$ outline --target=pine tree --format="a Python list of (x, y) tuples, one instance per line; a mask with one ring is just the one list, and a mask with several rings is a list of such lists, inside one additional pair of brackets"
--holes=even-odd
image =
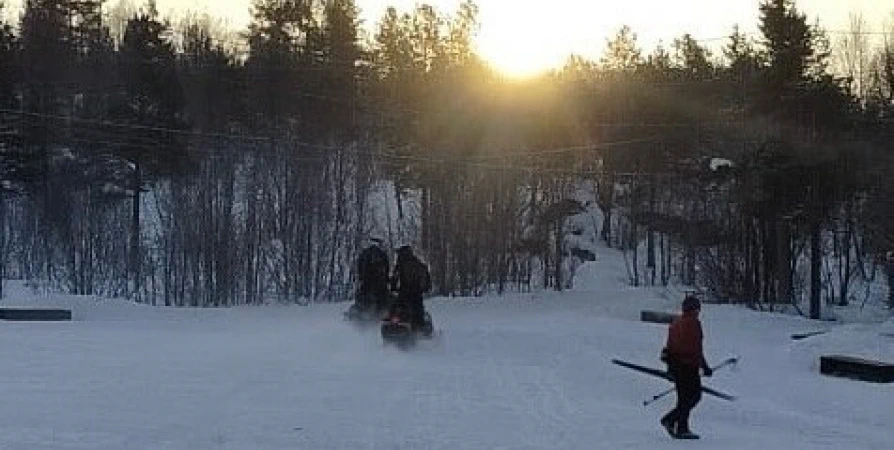
[(449, 29), (447, 39), (447, 50), (449, 54), (449, 65), (456, 67), (462, 67), (475, 63), (474, 38), (479, 28), (479, 8), (472, 0), (467, 0), (460, 4), (457, 12), (455, 18), (449, 21)]
[(814, 31), (807, 23), (806, 16), (796, 8), (794, 0), (764, 0), (759, 7), (760, 15), (759, 28), (763, 35), (763, 44), (768, 66), (768, 92), (772, 98), (767, 98), (768, 102), (776, 102), (782, 97), (790, 97), (796, 95), (807, 75), (811, 64), (811, 58), (815, 55), (814, 46)]
[(658, 80), (666, 80), (671, 77), (672, 67), (673, 65), (671, 56), (667, 51), (662, 42), (659, 42), (656, 46), (655, 50), (647, 58), (646, 64), (649, 68), (649, 72), (657, 76)]
[(258, 113), (260, 122), (253, 124), (256, 129), (283, 130), (289, 120), (299, 119), (302, 101), (307, 99), (296, 92), (312, 75), (309, 69), (308, 62), (313, 60), (312, 52), (308, 51), (310, 42), (314, 41), (317, 24), (313, 16), (312, 2), (308, 0), (254, 0), (252, 12), (252, 21), (249, 26), (249, 57), (246, 63), (247, 75), (250, 81), (248, 86), (249, 106)]
[(728, 38), (728, 41), (722, 50), (729, 79), (745, 83), (749, 82), (757, 77), (762, 66), (761, 58), (754, 46), (754, 42), (741, 32), (739, 26), (735, 25), (732, 32)]
[(53, 235), (59, 224), (64, 222), (64, 209), (59, 207), (68, 204), (59, 198), (60, 190), (54, 189), (52, 176), (54, 155), (61, 145), (67, 144), (70, 127), (58, 118), (70, 113), (75, 92), (71, 90), (76, 57), (71, 38), (69, 0), (27, 0), (20, 24), (20, 59), (22, 71), (21, 107), (27, 113), (21, 120), (24, 161), (27, 165), (23, 172), (31, 174), (32, 183), (27, 185), (36, 205), (34, 209), (40, 228), (34, 248), (39, 250), (31, 257), (40, 262), (40, 272), (49, 279), (56, 272), (54, 258), (57, 253)]
[(126, 134), (118, 139), (123, 143), (113, 150), (119, 157), (128, 162), (129, 173), (122, 177), (123, 187), (132, 193), (131, 238), (130, 257), (131, 294), (139, 297), (141, 290), (141, 222), (140, 200), (145, 183), (185, 169), (187, 161), (182, 130), (186, 128), (183, 118), (184, 96), (176, 73), (174, 48), (169, 39), (169, 26), (159, 20), (154, 4), (150, 2), (148, 11), (139, 14), (128, 21), (119, 52), (119, 73), (124, 89), (118, 93), (113, 110), (116, 120), (133, 126)]
[(690, 74), (690, 79), (701, 79), (710, 78), (713, 74), (714, 68), (711, 62), (711, 52), (699, 44), (690, 34), (686, 33), (681, 38), (675, 39), (673, 43), (674, 55), (674, 60), (676, 64)]
[(399, 14), (395, 8), (389, 7), (380, 21), (374, 39), (373, 59), (379, 77), (374, 96), (382, 110), (379, 135), (383, 142), (395, 149), (406, 148), (412, 140), (411, 131), (406, 125), (411, 118), (417, 103), (416, 92), (420, 77), (415, 71), (413, 46), (409, 26), (411, 18), (408, 14)]
[[(17, 85), (21, 79), (21, 70), (19, 46), (19, 41), (13, 33), (12, 27), (0, 17), (0, 109), (11, 110), (7, 111), (0, 111), (0, 180), (16, 184), (29, 178), (23, 170), (27, 167), (27, 155), (23, 152), (20, 125), (22, 117), (11, 112), (20, 108), (17, 96)], [(5, 185), (0, 187), (0, 193), (6, 191), (9, 187)], [(4, 3), (0, 0), (0, 12), (4, 11)]]
[(320, 118), (323, 122), (325, 127), (344, 138), (354, 135), (357, 131), (358, 83), (359, 71), (358, 67), (361, 57), (361, 49), (359, 43), (359, 12), (353, 0), (334, 0), (327, 3), (322, 28), (322, 51), (326, 75), (321, 82), (321, 93), (333, 100), (325, 103), (326, 115)]
[(446, 64), (442, 33), (445, 20), (440, 15), (431, 5), (422, 4), (417, 6), (412, 17), (412, 26), (410, 34), (414, 55), (414, 61), (416, 70), (422, 73), (427, 73), (437, 68), (442, 70)]
[[(18, 60), (19, 56), (19, 43), (17, 38), (14, 34), (11, 25), (4, 21), (2, 15), (0, 15), (0, 108), (6, 108), (13, 109), (16, 105), (15, 86), (19, 79), (19, 74), (20, 64)], [(0, 0), (0, 13), (4, 12), (4, 2)]]
[(375, 46), (376, 64), (380, 70), (381, 76), (385, 79), (400, 79), (405, 72), (412, 66), (412, 48), (409, 33), (404, 24), (410, 20), (408, 15), (400, 16), (395, 8), (389, 7), (386, 11), (384, 16), (379, 23), (375, 39)]
[(106, 118), (110, 106), (113, 87), (117, 82), (114, 66), (114, 45), (109, 28), (103, 19), (102, 9), (105, 0), (72, 0), (69, 6), (71, 16), (76, 19), (71, 31), (72, 39), (72, 47), (75, 54), (75, 72), (73, 76), (75, 84), (79, 86), (80, 94), (78, 104), (74, 105), (73, 113), (80, 117), (99, 118)]
[[(764, 36), (763, 45), (766, 57), (766, 81), (759, 103), (759, 111), (768, 114), (776, 120), (775, 141), (767, 143), (785, 163), (764, 167), (758, 172), (766, 186), (766, 193), (770, 195), (763, 204), (760, 219), (768, 229), (775, 230), (783, 217), (790, 217), (804, 228), (810, 251), (810, 318), (820, 318), (822, 285), (821, 278), (823, 251), (823, 227), (835, 205), (844, 200), (849, 194), (829, 183), (837, 177), (842, 180), (850, 175), (834, 168), (838, 157), (834, 151), (827, 151), (847, 122), (852, 112), (852, 101), (845, 92), (843, 83), (828, 73), (827, 64), (829, 53), (828, 39), (819, 26), (808, 26), (805, 15), (799, 12), (793, 0), (765, 0), (760, 6), (760, 28)], [(775, 279), (791, 287), (787, 265), (791, 260), (791, 244), (786, 221), (784, 233), (769, 233), (764, 248), (764, 271), (768, 274), (778, 273)], [(765, 288), (769, 298), (775, 298), (773, 276), (766, 279)]]
[(625, 25), (619, 30), (615, 36), (607, 41), (606, 49), (602, 58), (601, 63), (604, 68), (610, 71), (623, 72), (631, 72), (636, 70), (642, 62), (641, 50), (638, 45), (636, 32), (635, 34), (630, 27)]
[[(21, 34), (21, 65), (23, 69), (23, 107), (29, 112), (44, 115), (58, 115), (64, 112), (66, 101), (64, 87), (71, 76), (71, 70), (75, 56), (71, 43), (68, 22), (68, 0), (28, 0), (25, 4), (25, 10), (20, 24)], [(56, 129), (46, 117), (39, 119), (28, 119), (27, 140), (37, 147), (46, 149), (52, 141), (59, 140)]]
[(180, 26), (182, 51), (178, 59), (179, 77), (182, 81), (187, 120), (194, 128), (204, 131), (228, 132), (232, 123), (243, 118), (244, 85), (235, 59), (213, 35), (210, 20), (206, 17), (189, 17)]

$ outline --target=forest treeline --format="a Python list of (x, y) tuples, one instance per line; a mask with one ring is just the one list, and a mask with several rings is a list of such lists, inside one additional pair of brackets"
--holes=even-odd
[[(790, 304), (817, 318), (824, 304), (866, 300), (863, 287), (894, 279), (891, 161), (894, 138), (894, 25), (879, 33), (855, 15), (849, 30), (829, 32), (807, 18), (792, 0), (762, 0), (757, 35), (733, 30), (718, 48), (685, 34), (648, 52), (640, 47), (635, 30), (622, 25), (597, 60), (572, 55), (562, 69), (525, 81), (504, 78), (474, 52), (479, 10), (472, 1), (447, 14), (423, 3), (408, 12), (389, 8), (366, 39), (353, 0), (254, 0), (249, 28), (234, 31), (208, 15), (162, 18), (151, 1), (141, 6), (97, 0), (26, 0), (21, 14), (0, 24), (0, 277), (25, 279), (75, 294), (121, 296), (167, 306), (223, 306), (274, 301), (301, 303), (351, 298), (355, 258), (369, 234), (383, 235), (391, 244), (411, 240), (430, 263), (436, 295), (464, 295), (570, 286), (573, 266), (593, 254), (573, 244), (583, 231), (577, 216), (590, 208), (602, 212), (597, 237), (628, 254), (630, 281), (636, 285), (684, 284), (706, 290), (713, 298), (768, 309)], [(381, 223), (382, 198), (395, 202), (397, 229)]]

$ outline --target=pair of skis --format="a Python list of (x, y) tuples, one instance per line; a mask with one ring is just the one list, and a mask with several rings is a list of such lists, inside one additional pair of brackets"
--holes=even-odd
[[(617, 359), (612, 359), (613, 363), (620, 366), (644, 373), (673, 382), (673, 378), (670, 373), (664, 370), (648, 367)], [(721, 392), (706, 386), (702, 386), (702, 391), (710, 395), (729, 401), (734, 401), (735, 397), (731, 395)], [(738, 363), (739, 357), (732, 357), (725, 360), (720, 364), (712, 368), (714, 372), (724, 367)], [(644, 406), (647, 406), (653, 402), (667, 395), (675, 390), (675, 388), (671, 388), (643, 402)]]

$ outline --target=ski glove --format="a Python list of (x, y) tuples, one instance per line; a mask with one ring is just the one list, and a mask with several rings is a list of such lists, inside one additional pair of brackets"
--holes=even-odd
[(707, 366), (703, 368), (703, 372), (704, 376), (710, 378), (713, 374), (713, 369)]

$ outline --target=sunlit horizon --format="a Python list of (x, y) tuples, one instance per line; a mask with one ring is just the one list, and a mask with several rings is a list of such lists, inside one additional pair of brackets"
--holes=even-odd
[[(477, 4), (480, 10), (480, 29), (475, 41), (480, 56), (496, 69), (512, 77), (529, 77), (562, 66), (573, 53), (596, 61), (601, 56), (607, 41), (624, 25), (630, 26), (637, 36), (640, 47), (648, 54), (659, 42), (668, 49), (674, 39), (688, 33), (709, 47), (718, 48), (731, 32), (734, 25), (738, 24), (742, 31), (756, 36), (759, 0), (682, 0), (675, 2), (652, 0), (629, 0), (611, 3), (595, 0), (552, 0), (546, 3), (511, 0), (478, 0)], [(829, 29), (847, 29), (849, 12), (862, 12), (871, 29), (881, 29), (885, 21), (894, 14), (894, 2), (886, 6), (875, 0), (800, 0), (796, 3), (812, 24), (818, 18), (823, 26)], [(388, 6), (394, 6), (399, 12), (410, 12), (416, 4), (429, 3), (444, 15), (453, 15), (463, 0), (356, 0), (366, 32), (372, 33)], [(217, 5), (214, 9), (204, 8), (213, 14), (226, 16), (236, 28), (246, 26), (249, 20), (249, 0), (157, 0), (161, 11), (173, 9), (199, 9), (211, 4)]]
[[(522, 2), (514, 0), (478, 0), (480, 29), (474, 43), (479, 54), (491, 66), (509, 76), (527, 77), (560, 67), (572, 54), (595, 60), (601, 56), (607, 41), (625, 24), (636, 33), (640, 47), (647, 55), (659, 42), (668, 49), (674, 40), (687, 32), (710, 48), (718, 49), (737, 23), (741, 30), (752, 35), (757, 35), (758, 0), (682, 0), (675, 2), (652, 0), (630, 0), (614, 3), (586, 0), (552, 0), (548, 3)], [(800, 0), (795, 3), (813, 24), (818, 18), (821, 25), (830, 30), (843, 30), (848, 28), (848, 13), (862, 12), (870, 29), (879, 30), (887, 23), (894, 23), (894, 2), (886, 6), (875, 0)], [(224, 20), (234, 29), (244, 29), (250, 21), (250, 0), (157, 0), (158, 8), (163, 15), (180, 14), (188, 10), (204, 12)], [(416, 4), (429, 3), (446, 16), (453, 16), (463, 0), (356, 0), (365, 32), (372, 35), (387, 6), (394, 6), (399, 12), (410, 12)], [(12, 0), (5, 2), (11, 6), (24, 0)], [(113, 5), (116, 0), (110, 0), (106, 5)], [(145, 3), (134, 0), (136, 6)]]

